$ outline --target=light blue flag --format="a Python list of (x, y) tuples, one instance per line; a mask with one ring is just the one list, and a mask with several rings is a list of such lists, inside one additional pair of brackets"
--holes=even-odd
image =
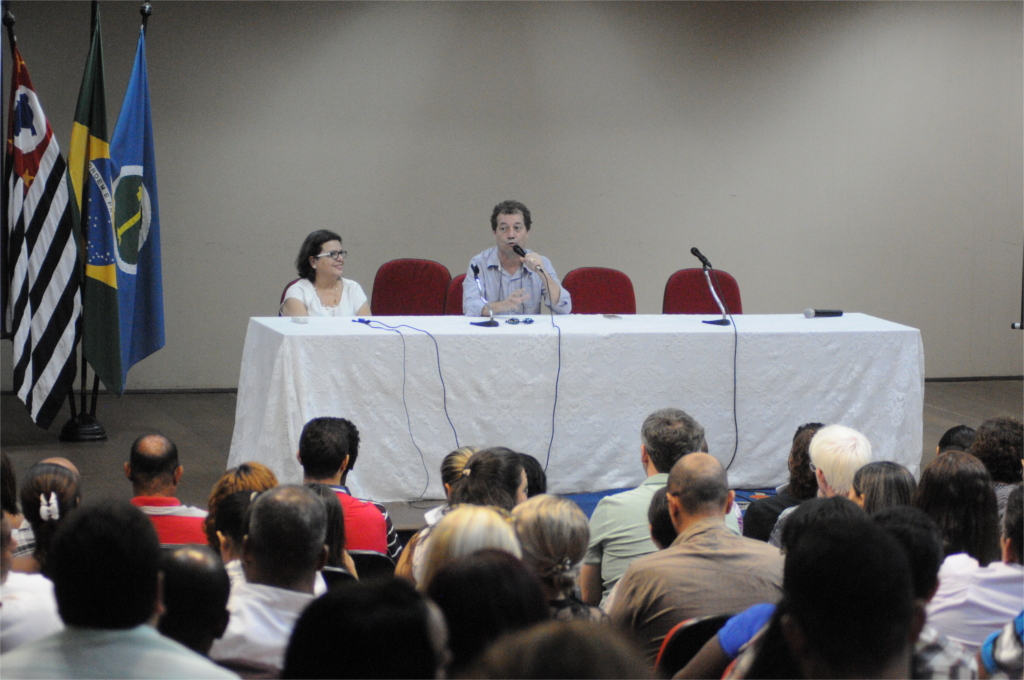
[(124, 101), (113, 133), (110, 148), (113, 182), (114, 223), (119, 304), (123, 386), (131, 366), (165, 345), (159, 217), (154, 149), (145, 52), (145, 33), (141, 29), (136, 56)]

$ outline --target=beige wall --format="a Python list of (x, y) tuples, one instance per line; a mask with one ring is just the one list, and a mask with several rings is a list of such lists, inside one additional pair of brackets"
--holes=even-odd
[[(369, 291), (378, 265), (407, 255), (437, 259), (459, 274), (472, 255), (490, 245), (489, 208), (506, 197), (522, 199), (535, 213), (531, 246), (552, 259), (560, 274), (583, 265), (615, 266), (633, 278), (640, 313), (659, 313), (664, 283), (671, 271), (697, 264), (687, 251), (695, 245), (740, 282), (747, 313), (799, 312), (810, 305), (865, 312), (922, 329), (928, 377), (1022, 374), (1022, 333), (1008, 329), (1019, 318), (1024, 231), (1022, 3), (385, 3), (186, 3), (157, 1), (149, 32), (149, 59), (162, 212), (167, 347), (131, 370), (128, 388), (235, 387), (248, 316), (273, 314), (300, 241), (314, 227), (340, 230), (351, 253), (345, 272)], [(66, 149), (88, 36), (88, 3), (14, 3), (19, 45), (59, 139)], [(111, 129), (126, 85), (136, 38), (138, 3), (103, 3)], [(10, 389), (10, 343), (2, 343), (3, 388)]]

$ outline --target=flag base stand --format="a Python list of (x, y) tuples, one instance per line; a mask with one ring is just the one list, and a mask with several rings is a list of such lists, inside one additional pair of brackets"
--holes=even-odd
[(59, 439), (64, 442), (77, 442), (104, 441), (108, 438), (105, 430), (95, 417), (83, 412), (72, 418), (63, 426)]

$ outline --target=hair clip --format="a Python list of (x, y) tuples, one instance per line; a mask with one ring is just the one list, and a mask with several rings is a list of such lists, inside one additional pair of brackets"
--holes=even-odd
[(462, 476), (466, 477), (470, 476), (471, 472), (472, 471), (468, 468), (464, 468), (462, 472)]
[(60, 512), (57, 497), (54, 491), (50, 491), (49, 503), (41, 492), (40, 497), (40, 518), (44, 521), (48, 521), (52, 520), (56, 522), (60, 519)]

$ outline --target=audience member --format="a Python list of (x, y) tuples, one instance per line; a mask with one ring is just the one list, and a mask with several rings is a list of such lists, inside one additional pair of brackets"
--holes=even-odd
[[(908, 557), (914, 588), (914, 596), (921, 605), (925, 605), (934, 595), (938, 587), (938, 574), (943, 558), (941, 533), (934, 521), (919, 509), (907, 506), (896, 506), (881, 510), (872, 516), (873, 521), (902, 546)], [(926, 624), (918, 636), (915, 646), (912, 677), (916, 680), (946, 678), (977, 678), (978, 668), (976, 660), (958, 643), (954, 642), (931, 626)]]
[(208, 502), (208, 514), (204, 525), (208, 544), (214, 551), (219, 551), (220, 546), (216, 531), (216, 521), (217, 509), (222, 499), (231, 494), (243, 491), (254, 492), (260, 492), (277, 486), (278, 482), (273, 472), (264, 465), (254, 462), (247, 462), (226, 471), (212, 488)]
[(522, 547), (523, 563), (541, 582), (553, 619), (578, 619), (599, 621), (608, 618), (600, 609), (586, 605), (576, 595), (576, 580), (580, 563), (587, 549), (589, 530), (586, 516), (573, 501), (545, 494), (532, 497), (514, 508), (513, 513), (516, 534)]
[[(36, 545), (33, 529), (28, 519), (22, 514), (15, 517), (16, 522), (12, 524), (12, 537), (15, 545), (13, 553), (14, 560), (12, 570), (17, 571), (37, 571), (38, 568), (32, 556), (35, 551)], [(59, 465), (67, 469), (81, 482), (78, 468), (67, 458), (59, 457), (50, 457), (40, 461), (38, 463)], [(11, 482), (15, 481), (12, 468)]]
[[(729, 665), (768, 623), (776, 611), (775, 603), (758, 603), (730, 618), (716, 634), (703, 646), (686, 666), (675, 674), (675, 678), (720, 678)], [(845, 497), (836, 496), (828, 498), (812, 498), (800, 504), (791, 514), (782, 533), (782, 550), (784, 554), (792, 550), (810, 527), (821, 525), (828, 526), (842, 521), (863, 519), (865, 514), (861, 508)]]
[(663, 487), (655, 492), (648, 509), (648, 520), (651, 538), (657, 549), (662, 550), (670, 546), (678, 535), (674, 525), (673, 525), (668, 503), (668, 487)]
[[(62, 464), (43, 461), (29, 468), (20, 490), (21, 507), (32, 531), (33, 550), (30, 555), (16, 555), (12, 570), (30, 573), (41, 572), (48, 575), (47, 562), (51, 541), (61, 522), (80, 502), (80, 480), (77, 470)], [(21, 536), (16, 534), (16, 540), (21, 540)]]
[[(854, 476), (859, 469), (871, 461), (872, 453), (871, 445), (865, 436), (854, 429), (840, 425), (829, 425), (818, 430), (813, 436), (809, 445), (810, 467), (814, 471), (818, 489), (817, 497), (849, 496)], [(781, 513), (769, 538), (769, 543), (777, 547), (781, 545), (781, 534), (787, 518), (794, 508), (789, 508)]]
[(219, 554), (224, 565), (232, 586), (245, 581), (244, 572), (241, 561), (244, 538), (247, 533), (247, 512), (252, 501), (259, 493), (254, 491), (239, 491), (222, 498), (216, 507), (215, 531), (219, 548)]
[(162, 606), (159, 587), (160, 549), (155, 529), (147, 517), (129, 503), (121, 501), (101, 501), (72, 512), (54, 535), (47, 568), (53, 579), (59, 612), (66, 627), (61, 631), (16, 649), (2, 656), (3, 676), (21, 678), (229, 678), (238, 677), (184, 646), (159, 634), (153, 626)]
[(396, 561), (403, 547), (385, 507), (381, 504), (355, 498), (344, 484), (348, 474), (354, 467), (357, 458), (360, 438), (356, 426), (345, 418), (321, 417), (309, 421), (304, 427), (300, 436), (298, 458), (304, 472), (304, 483), (316, 482), (329, 485), (337, 495), (343, 509), (346, 538), (346, 550), (368, 550), (387, 554)]
[(536, 679), (559, 678), (592, 678), (596, 679), (641, 678), (653, 678), (651, 668), (639, 652), (614, 628), (585, 621), (552, 621), (506, 635), (494, 642), (472, 667), (468, 677), (501, 679), (506, 678)]
[(848, 497), (860, 506), (870, 515), (889, 507), (906, 506), (911, 504), (917, 482), (908, 469), (897, 463), (889, 461), (870, 462), (855, 473)]
[(244, 542), (242, 559), (246, 582), (233, 586), (228, 604), (231, 617), (227, 630), (211, 647), (210, 657), (217, 660), (245, 659), (281, 668), (288, 639), (297, 618), (313, 598), (316, 574), (326, 561), (326, 513), (323, 502), (310, 490), (301, 486), (286, 485), (273, 488), (261, 494), (250, 507), (248, 533)]
[(19, 527), (24, 519), (17, 507), (18, 499), (18, 491), (15, 472), (13, 464), (6, 452), (0, 452), (0, 460), (2, 460), (2, 467), (0, 467), (0, 504), (3, 516), (7, 518), (13, 530)]
[(1024, 636), (1024, 610), (1015, 619), (1008, 623), (1001, 629), (989, 635), (983, 644), (977, 656), (983, 672), (980, 677), (1020, 678), (1024, 672), (1024, 645), (1021, 640)]
[(793, 507), (804, 501), (815, 497), (818, 489), (814, 471), (810, 468), (809, 444), (815, 433), (825, 425), (821, 423), (808, 423), (798, 427), (793, 438), (788, 461), (789, 479), (788, 483), (778, 488), (776, 495), (756, 500), (749, 504), (744, 514), (743, 535), (757, 540), (768, 541), (779, 515), (788, 508)]
[(964, 553), (982, 566), (999, 559), (999, 522), (995, 495), (990, 477), (983, 464), (974, 456), (964, 452), (951, 451), (938, 456), (924, 468), (912, 504), (923, 510), (935, 521), (943, 535), (944, 554), (948, 556)]
[(442, 462), (440, 470), (441, 478), (445, 493), (446, 502), (427, 511), (424, 516), (424, 520), (427, 525), (434, 525), (451, 507), (450, 502), (452, 487), (461, 477), (466, 464), (470, 457), (480, 449), (476, 447), (463, 447), (453, 451), (446, 455)]
[[(1001, 542), (1002, 559), (983, 566), (968, 553), (949, 554), (940, 567), (938, 589), (928, 606), (928, 622), (936, 629), (965, 647), (973, 654), (991, 633), (999, 629), (1019, 613), (1024, 602), (1024, 567), (1021, 562), (1024, 551), (1024, 496), (1021, 485), (1017, 485), (1010, 495), (1004, 520)], [(943, 456), (961, 455), (954, 452)]]
[(131, 482), (133, 490), (132, 504), (141, 509), (153, 522), (162, 545), (205, 544), (207, 539), (203, 528), (207, 512), (197, 508), (182, 505), (176, 497), (177, 488), (184, 470), (180, 464), (176, 445), (169, 439), (161, 435), (153, 434), (139, 437), (131, 446), (129, 461), (124, 464), (125, 475)]
[(0, 615), (0, 653), (6, 653), (21, 645), (44, 637), (61, 629), (63, 625), (58, 615), (53, 583), (43, 575), (11, 572), (13, 542), (9, 518), (5, 513), (0, 520)]
[(729, 490), (726, 472), (718, 460), (707, 454), (695, 453), (682, 458), (673, 466), (668, 483), (668, 498), (671, 516), (679, 535), (670, 548), (635, 560), (623, 577), (610, 615), (615, 624), (634, 633), (652, 662), (666, 635), (673, 626), (688, 618), (739, 611), (757, 603), (777, 601), (781, 591), (783, 559), (778, 550), (762, 542), (736, 535), (725, 529), (724, 520), (734, 502), (734, 493)]
[(366, 583), (344, 583), (310, 604), (296, 623), (285, 657), (283, 678), (442, 678), (448, 661), (447, 634), (443, 615), (434, 603), (420, 595), (410, 584), (400, 579), (389, 579)]
[(913, 644), (923, 623), (923, 613), (913, 598), (913, 583), (908, 559), (901, 545), (865, 517), (809, 526), (786, 555), (783, 597), (765, 633), (755, 642), (753, 655), (742, 655), (732, 676), (754, 678), (911, 678)]
[[(527, 486), (528, 482), (521, 455), (505, 447), (493, 447), (473, 454), (464, 467), (460, 478), (453, 484), (450, 502), (453, 506), (463, 504), (495, 507), (510, 512), (515, 505), (527, 499)], [(428, 526), (411, 538), (406, 550), (396, 566), (396, 574), (410, 579), (415, 583), (420, 583), (424, 573), (424, 561), (428, 552), (434, 526)]]
[(231, 585), (223, 564), (218, 556), (207, 546), (182, 546), (164, 553), (162, 561), (164, 610), (157, 627), (162, 634), (181, 643), (198, 654), (207, 656), (214, 641), (222, 636), (229, 622), (229, 614), (227, 607)]
[(938, 443), (936, 450), (936, 456), (947, 451), (967, 451), (970, 447), (974, 440), (976, 433), (975, 429), (965, 425), (958, 425), (949, 429), (943, 434)]
[(1000, 517), (1004, 514), (1008, 496), (1014, 486), (1022, 482), (1022, 458), (1024, 458), (1024, 424), (1019, 420), (1011, 418), (994, 418), (982, 423), (968, 452), (981, 460), (992, 478)]
[(547, 493), (547, 479), (545, 469), (536, 458), (528, 454), (520, 453), (523, 466), (527, 476), (527, 489), (526, 493), (529, 498)]
[(452, 657), (450, 675), (457, 677), (495, 640), (505, 633), (523, 629), (548, 619), (549, 613), (540, 584), (515, 555), (503, 550), (485, 549), (453, 562), (438, 571), (428, 585), (427, 594), (441, 608), (446, 620)]
[(427, 589), (435, 574), (449, 564), (482, 549), (492, 548), (506, 551), (518, 558), (522, 556), (521, 546), (510, 523), (494, 508), (485, 506), (465, 505), (455, 508), (441, 520), (430, 535), (430, 540), (423, 543), (420, 548), (424, 556), (422, 573), (417, 574), (416, 583), (421, 591)]
[(462, 478), (453, 485), (452, 494), (452, 504), (490, 505), (510, 511), (517, 504), (527, 500), (528, 478), (520, 454), (504, 447), (494, 447), (477, 452), (469, 459), (463, 469)]
[(581, 572), (580, 583), (583, 601), (590, 605), (605, 604), (609, 593), (634, 559), (656, 551), (647, 520), (647, 512), (654, 493), (666, 485), (672, 466), (685, 455), (708, 449), (703, 426), (684, 411), (672, 407), (653, 412), (644, 420), (641, 429), (640, 463), (646, 475), (646, 480), (634, 489), (602, 498), (590, 518), (590, 541)]

